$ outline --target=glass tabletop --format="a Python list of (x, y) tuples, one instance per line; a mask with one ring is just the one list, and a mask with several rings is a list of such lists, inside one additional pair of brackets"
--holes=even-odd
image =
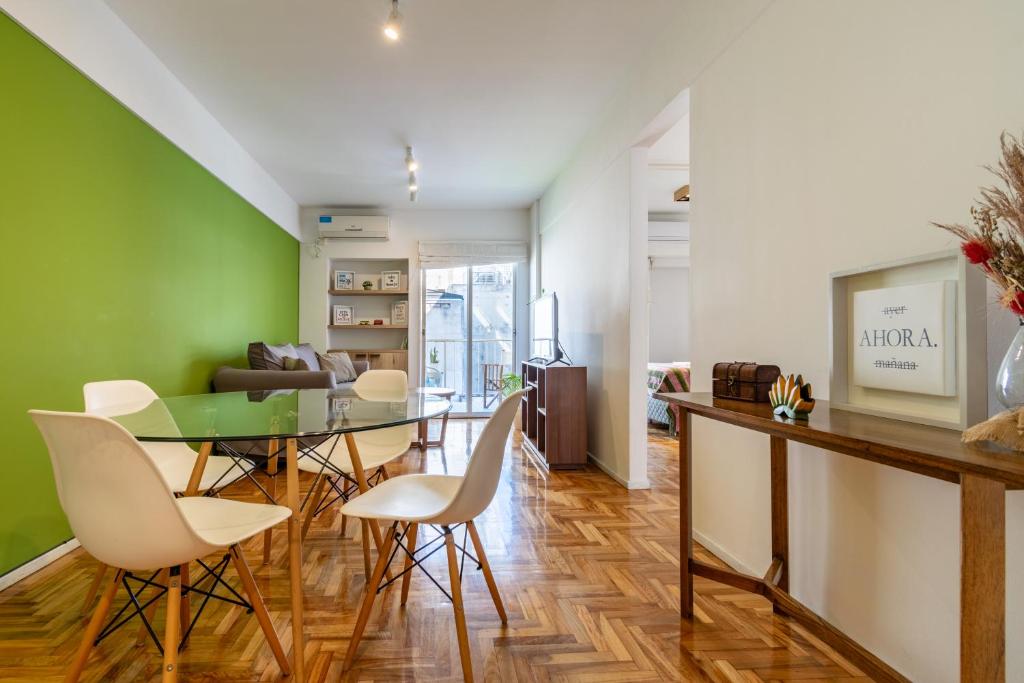
[(450, 403), (444, 399), (411, 391), (407, 395), (379, 394), (361, 395), (349, 389), (310, 389), (206, 394), (161, 398), (144, 405), (112, 406), (104, 411), (107, 416), (119, 423), (141, 441), (170, 441), (189, 442), (259, 440), (326, 436), (410, 424), (442, 415), (450, 410)]

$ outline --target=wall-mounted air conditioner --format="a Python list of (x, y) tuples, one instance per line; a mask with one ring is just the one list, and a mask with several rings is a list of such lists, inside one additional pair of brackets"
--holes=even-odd
[(320, 239), (366, 239), (387, 240), (389, 235), (389, 216), (359, 216), (328, 214), (319, 214), (318, 219), (318, 227)]

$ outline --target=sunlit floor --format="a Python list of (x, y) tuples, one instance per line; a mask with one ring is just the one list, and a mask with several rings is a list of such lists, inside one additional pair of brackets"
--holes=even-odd
[[(464, 594), (477, 681), (764, 681), (792, 678), (845, 681), (859, 679), (860, 673), (793, 623), (774, 615), (764, 599), (701, 578), (695, 579), (697, 617), (690, 623), (679, 619), (678, 473), (674, 440), (652, 432), (650, 458), (651, 491), (627, 491), (597, 469), (543, 475), (512, 440), (509, 446), (502, 480), (494, 502), (478, 522), (509, 616), (508, 626), (501, 626), (480, 572), (466, 570)], [(439, 681), (462, 680), (450, 602), (423, 575), (415, 575), (408, 606), (401, 608), (396, 589), (386, 589), (378, 599), (352, 672), (341, 669), (365, 583), (358, 524), (348, 524), (344, 537), (336, 506), (315, 519), (304, 547), (306, 661), (309, 680), (410, 680)], [(0, 680), (59, 680), (82, 634), (81, 605), (96, 564), (81, 549), (0, 594)], [(182, 680), (277, 680), (281, 675), (253, 616), (232, 605), (210, 603), (179, 661)], [(88, 665), (84, 681), (147, 680), (159, 674), (159, 655), (150, 641), (137, 648), (134, 623), (100, 643)], [(261, 567), (262, 539), (252, 540), (245, 549), (286, 650), (291, 648), (286, 536), (283, 529), (274, 535), (271, 564)], [(411, 452), (390, 473), (427, 472), (462, 474), (484, 420), (450, 420), (446, 447)], [(442, 552), (427, 560), (427, 568), (445, 585), (445, 560)], [(244, 487), (224, 495), (256, 500), (253, 490)], [(695, 549), (701, 560), (714, 561), (702, 548)]]

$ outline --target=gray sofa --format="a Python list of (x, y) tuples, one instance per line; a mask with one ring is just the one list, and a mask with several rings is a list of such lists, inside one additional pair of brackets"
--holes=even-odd
[[(250, 369), (235, 368), (225, 366), (218, 369), (213, 378), (213, 388), (214, 392), (249, 391), (267, 391), (271, 390), (316, 388), (327, 389), (343, 388), (351, 385), (351, 381), (337, 382), (334, 373), (330, 370), (321, 369), (320, 358), (310, 344), (290, 345), (269, 345), (262, 342), (249, 343), (248, 354)], [(309, 370), (285, 370), (285, 358), (302, 360)], [(365, 361), (352, 361), (356, 377), (369, 369), (369, 363)]]

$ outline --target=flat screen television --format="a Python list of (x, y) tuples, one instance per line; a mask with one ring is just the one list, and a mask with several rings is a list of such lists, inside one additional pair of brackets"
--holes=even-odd
[(532, 325), (532, 358), (546, 360), (549, 364), (561, 360), (562, 354), (558, 334), (558, 302), (557, 297), (553, 292), (537, 298), (531, 305)]

